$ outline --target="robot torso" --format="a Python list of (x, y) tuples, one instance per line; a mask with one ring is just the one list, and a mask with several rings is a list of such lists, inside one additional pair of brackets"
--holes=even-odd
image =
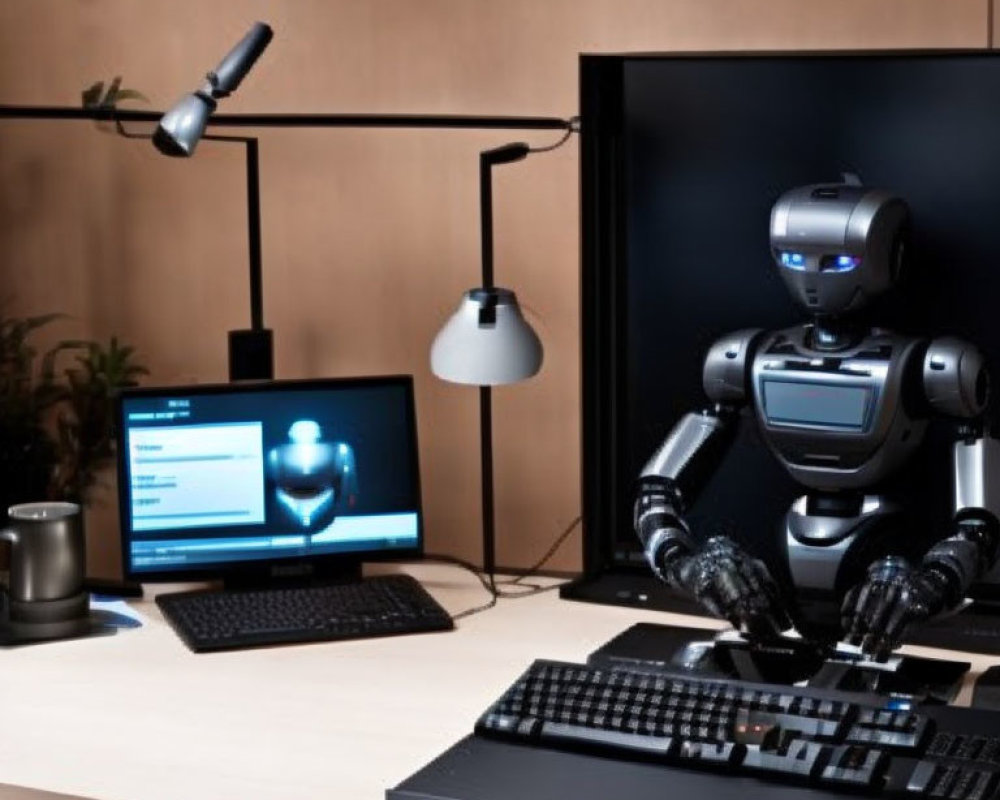
[(973, 419), (984, 412), (988, 394), (988, 380), (982, 356), (974, 346), (957, 338), (943, 337), (930, 340), (874, 329), (853, 344), (833, 350), (817, 348), (811, 343), (817, 329), (809, 323), (776, 331), (740, 330), (719, 339), (710, 349), (704, 362), (703, 381), (705, 392), (714, 403), (738, 407), (751, 404), (763, 439), (793, 479), (807, 488), (822, 492), (871, 488), (890, 475), (922, 442), (929, 418)]
[(821, 492), (874, 486), (902, 464), (921, 443), (926, 427), (926, 415), (916, 416), (924, 393), (920, 391), (923, 341), (876, 329), (854, 346), (832, 352), (813, 349), (810, 345), (812, 326), (803, 325), (765, 334), (755, 352), (749, 372), (749, 395), (762, 436), (778, 460), (798, 483)]

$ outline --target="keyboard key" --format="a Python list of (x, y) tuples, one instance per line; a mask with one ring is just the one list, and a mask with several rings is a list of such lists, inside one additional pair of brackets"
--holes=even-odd
[(735, 765), (741, 762), (746, 752), (746, 747), (730, 742), (721, 741), (707, 742), (699, 742), (685, 741), (680, 744), (679, 754), (680, 758), (691, 763), (696, 763), (718, 765)]
[(829, 753), (829, 747), (816, 742), (796, 740), (789, 744), (784, 752), (766, 750), (756, 746), (749, 746), (742, 762), (743, 766), (749, 770), (757, 770), (792, 778), (809, 779)]
[(658, 737), (628, 734), (615, 731), (593, 729), (588, 727), (550, 722), (544, 722), (541, 726), (539, 735), (541, 740), (561, 744), (568, 744), (578, 746), (609, 747), (616, 750), (632, 752), (637, 754), (661, 756), (665, 757), (676, 748), (675, 740), (668, 737)]
[(991, 771), (980, 771), (975, 781), (967, 793), (965, 800), (985, 800), (994, 796), (998, 783), (998, 774)]
[(845, 740), (850, 743), (871, 744), (883, 748), (898, 751), (911, 751), (916, 749), (924, 734), (923, 727), (911, 733), (887, 729), (870, 728), (855, 726), (849, 730)]
[(937, 798), (948, 798), (952, 787), (958, 777), (960, 770), (955, 767), (949, 767), (939, 774), (936, 781), (931, 785), (930, 792), (930, 797)]
[(871, 789), (881, 779), (888, 762), (887, 754), (877, 749), (870, 749), (860, 745), (837, 746), (833, 751), (829, 764), (821, 773), (821, 778), (824, 783), (849, 787)]
[(926, 793), (930, 784), (934, 781), (936, 773), (938, 769), (938, 765), (929, 761), (920, 761), (914, 769), (906, 785), (906, 791), (911, 793), (924, 795)]

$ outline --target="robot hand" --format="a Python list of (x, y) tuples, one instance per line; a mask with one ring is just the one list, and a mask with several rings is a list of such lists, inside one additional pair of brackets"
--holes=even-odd
[(908, 628), (913, 624), (927, 619), (943, 611), (948, 605), (948, 580), (937, 570), (925, 568), (913, 568), (906, 560), (896, 556), (889, 556), (872, 563), (868, 568), (867, 579), (850, 590), (845, 597), (842, 607), (842, 625), (847, 643), (860, 646), (865, 654), (879, 660), (885, 660), (893, 649), (899, 646)]
[(744, 629), (751, 640), (773, 641), (792, 625), (783, 606), (778, 588), (762, 561), (752, 558), (731, 540), (725, 537), (712, 537), (698, 550), (680, 557), (671, 572), (675, 583), (693, 595), (710, 611), (728, 620), (738, 629)]

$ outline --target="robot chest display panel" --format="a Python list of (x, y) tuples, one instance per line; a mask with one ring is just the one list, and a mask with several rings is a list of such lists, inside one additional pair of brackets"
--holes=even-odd
[(869, 487), (889, 476), (921, 442), (926, 422), (910, 415), (903, 395), (920, 341), (884, 332), (869, 333), (851, 347), (830, 353), (809, 348), (810, 326), (801, 326), (772, 333), (765, 338), (754, 357), (751, 376), (755, 413), (763, 438), (790, 475), (802, 485), (823, 491)]

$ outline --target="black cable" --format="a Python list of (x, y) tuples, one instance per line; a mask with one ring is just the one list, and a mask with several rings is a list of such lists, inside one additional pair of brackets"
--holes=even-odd
[(551, 145), (536, 147), (529, 147), (528, 153), (538, 153), (551, 151), (560, 147), (565, 144), (573, 133), (579, 132), (579, 117), (573, 117), (568, 121), (568, 125), (562, 137), (557, 141)]
[(489, 601), (481, 605), (472, 607), (451, 615), (454, 621), (488, 610), (496, 605), (499, 595), (494, 582), (490, 581), (482, 571), (472, 563), (459, 558), (446, 555), (432, 554), (424, 555), (422, 561), (435, 561), (458, 566), (472, 573), (479, 581), (490, 597)]
[(504, 582), (505, 585), (512, 585), (519, 584), (525, 579), (533, 575), (549, 560), (582, 520), (582, 517), (578, 515), (570, 523), (559, 535), (548, 549), (535, 564), (528, 568), (525, 572), (509, 581)]
[(466, 609), (456, 614), (452, 615), (452, 619), (456, 621), (461, 619), (493, 608), (497, 602), (497, 595), (492, 595), (490, 600), (484, 604)]
[(470, 572), (476, 577), (487, 592), (492, 592), (490, 585), (485, 574), (479, 567), (468, 561), (453, 556), (438, 554), (427, 554), (422, 557), (421, 561), (435, 561), (460, 567)]
[[(451, 616), (454, 621), (493, 608), (499, 599), (516, 599), (532, 596), (557, 589), (561, 584), (544, 585), (520, 583), (525, 579), (535, 574), (554, 554), (582, 520), (578, 515), (559, 535), (543, 555), (526, 571), (513, 579), (497, 582), (492, 574), (486, 574), (478, 567), (472, 563), (456, 557), (446, 555), (430, 554), (424, 556), (424, 561), (435, 561), (458, 566), (472, 573), (490, 596), (489, 602), (464, 610)], [(503, 591), (499, 586), (516, 586), (520, 587), (522, 591)]]

